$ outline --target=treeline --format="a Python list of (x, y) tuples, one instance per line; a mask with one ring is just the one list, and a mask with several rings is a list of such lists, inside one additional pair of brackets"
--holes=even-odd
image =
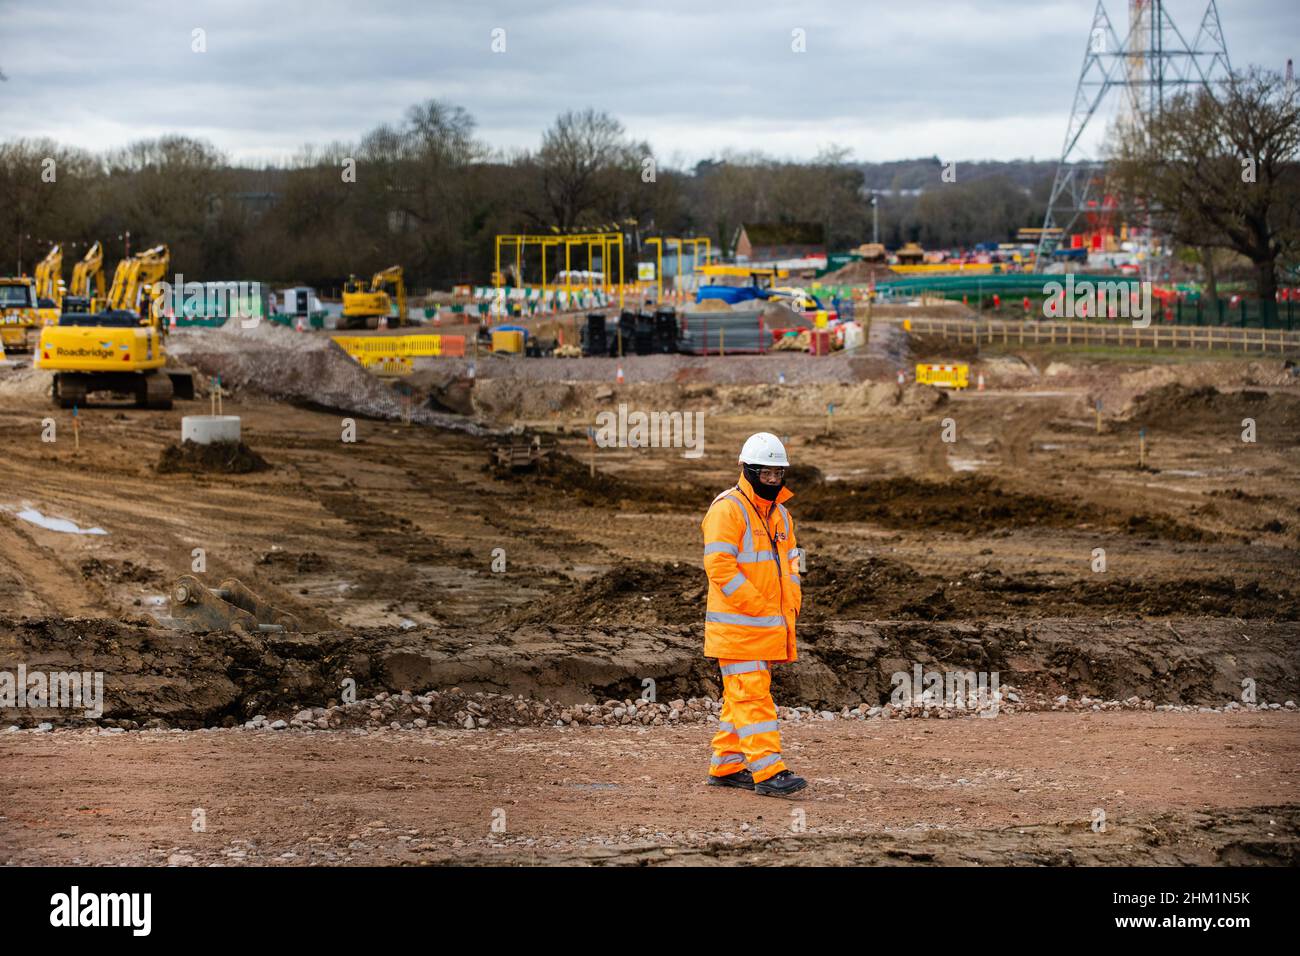
[(453, 104), (433, 100), (410, 108), (401, 122), (372, 129), (357, 142), (308, 147), (286, 165), (260, 168), (237, 167), (209, 143), (174, 135), (99, 154), (47, 141), (13, 140), (0, 144), (0, 272), (31, 268), (54, 241), (65, 243), (65, 276), (92, 240), (104, 241), (109, 269), (123, 253), (128, 231), (132, 250), (166, 242), (173, 254), (173, 270), (198, 279), (250, 278), (335, 288), (346, 276), (400, 263), (415, 287), (486, 282), (493, 267), (494, 235), (619, 227), (629, 236), (628, 262), (636, 260), (647, 236), (709, 236), (716, 249), (728, 249), (742, 222), (812, 222), (822, 225), (831, 251), (848, 248), (872, 239), (872, 190), (878, 190), (880, 238), (890, 248), (914, 240), (929, 248), (1009, 240), (1020, 226), (1040, 224), (1053, 169), (1050, 164), (958, 166), (956, 182), (943, 182), (938, 159), (872, 167), (851, 163), (845, 150), (829, 148), (809, 162), (785, 162), (758, 153), (730, 154), (681, 170), (659, 164), (649, 144), (631, 139), (617, 119), (593, 110), (563, 113), (541, 136), (537, 149), (510, 153), (494, 150), (477, 136), (473, 117)]

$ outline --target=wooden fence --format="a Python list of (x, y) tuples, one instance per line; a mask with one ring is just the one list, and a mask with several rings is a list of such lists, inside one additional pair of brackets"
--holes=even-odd
[(958, 343), (983, 344), (1113, 346), (1143, 348), (1230, 349), (1244, 352), (1277, 353), (1300, 350), (1300, 332), (1275, 329), (1254, 329), (1214, 326), (1160, 325), (1154, 322), (1146, 328), (1135, 328), (1129, 323), (982, 320), (961, 318), (916, 317), (905, 320), (905, 324), (916, 334), (940, 336)]

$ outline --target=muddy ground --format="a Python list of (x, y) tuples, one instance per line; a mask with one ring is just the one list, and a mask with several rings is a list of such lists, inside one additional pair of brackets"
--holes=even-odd
[[(483, 358), (471, 380), (463, 363), (426, 362), (392, 399), (312, 347), (310, 371), (284, 375), (294, 357), (247, 357), (223, 343), (189, 350), (196, 363), (229, 370), (223, 411), (243, 416), (243, 442), (267, 467), (229, 472), (177, 455), (181, 414), (207, 412), (208, 399), (157, 413), (124, 406), (80, 409), (76, 447), (70, 413), (54, 409), (31, 371), (0, 369), (0, 668), (86, 666), (105, 671), (108, 703), (100, 726), (218, 727), (330, 704), (348, 676), (363, 694), (458, 687), (569, 703), (639, 696), (644, 678), (656, 679), (660, 697), (716, 694), (712, 667), (698, 655), (703, 596), (699, 522), (710, 499), (735, 481), (734, 453), (749, 432), (770, 429), (787, 440), (794, 462), (792, 510), (807, 557), (801, 662), (776, 673), (782, 703), (834, 708), (887, 699), (890, 673), (918, 664), (993, 670), (1024, 692), (1216, 707), (1241, 698), (1244, 679), (1269, 703), (1300, 697), (1300, 488), (1300, 384), (1284, 360), (1145, 361), (1031, 351), (981, 356), (989, 388), (952, 395), (896, 382), (881, 358), (814, 367), (808, 357), (624, 361), (627, 382), (564, 379), (563, 363)], [(194, 634), (169, 628), (168, 584), (192, 570), (201, 551), (207, 581), (236, 577), (305, 622), (305, 635)], [(1290, 793), (1220, 787), (1219, 801), (1192, 808), (1171, 781), (1133, 820), (1174, 830), (1221, 862), (1240, 852), (1205, 836), (1229, 807), (1248, 831), (1265, 807), (1294, 806), (1295, 753), (1282, 749), (1273, 763)], [(597, 412), (631, 409), (703, 413), (705, 447), (594, 447), (587, 437)], [(148, 762), (151, 746), (213, 748), (226, 736), (118, 734), (112, 743), (74, 729), (0, 737), (5, 763), (55, 747), (120, 747)], [(277, 747), (363, 753), (379, 739), (323, 730), (306, 745), (246, 731), (215, 762), (274, 760)], [(558, 453), (544, 472), (515, 474), (489, 466), (490, 444), (512, 431), (556, 443)], [(459, 754), (452, 778), (474, 779), (482, 746), (469, 730), (427, 728), (400, 746)], [(1070, 818), (1046, 806), (1027, 817), (1026, 861), (1085, 849), (1055, 831)], [(1287, 713), (1159, 715), (1173, 733), (1255, 719), (1266, 733), (1295, 733)], [(880, 842), (867, 825), (801, 859), (885, 859), (902, 844)], [(77, 727), (84, 719), (7, 709), (0, 725)], [(1100, 739), (1124, 748), (1130, 715), (1100, 712), (1091, 726)], [(45, 850), (0, 822), (3, 855), (28, 862)], [(131, 840), (78, 847), (119, 860), (160, 861)], [(674, 760), (698, 769), (706, 731), (655, 727), (647, 734), (695, 734)], [(899, 826), (937, 827), (933, 803), (903, 804)], [(18, 516), (33, 511), (105, 534), (59, 533)], [(420, 859), (489, 859), (495, 848), (464, 844)], [(1005, 723), (1013, 728), (1063, 715), (1017, 715)], [(1065, 779), (1099, 768), (1063, 760)], [(945, 746), (962, 720), (934, 725)], [(576, 860), (584, 854), (559, 846), (546, 860)], [(42, 441), (46, 417), (57, 424), (57, 441)], [(120, 773), (150, 772), (130, 759)]]

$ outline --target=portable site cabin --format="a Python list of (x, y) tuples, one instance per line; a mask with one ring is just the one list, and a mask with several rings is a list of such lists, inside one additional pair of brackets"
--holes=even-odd
[[(278, 324), (294, 325), (300, 318), (305, 325), (318, 329), (327, 327), (327, 310), (318, 297), (315, 288), (303, 286), (287, 288), (279, 291), (279, 302), (274, 319)], [(332, 317), (328, 327), (334, 327), (337, 321), (336, 317)]]
[(318, 297), (314, 288), (308, 287), (293, 287), (280, 291), (282, 306), (278, 311), (287, 315), (306, 318), (324, 313), (324, 308)]

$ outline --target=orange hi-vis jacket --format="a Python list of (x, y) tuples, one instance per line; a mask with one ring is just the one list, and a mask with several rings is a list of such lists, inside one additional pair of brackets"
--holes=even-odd
[(709, 581), (705, 630), (705, 656), (747, 661), (793, 662), (797, 657), (795, 624), (802, 601), (794, 523), (784, 503), (794, 495), (784, 487), (772, 503), (757, 496), (742, 472), (738, 485), (715, 498), (703, 521), (704, 565)]

